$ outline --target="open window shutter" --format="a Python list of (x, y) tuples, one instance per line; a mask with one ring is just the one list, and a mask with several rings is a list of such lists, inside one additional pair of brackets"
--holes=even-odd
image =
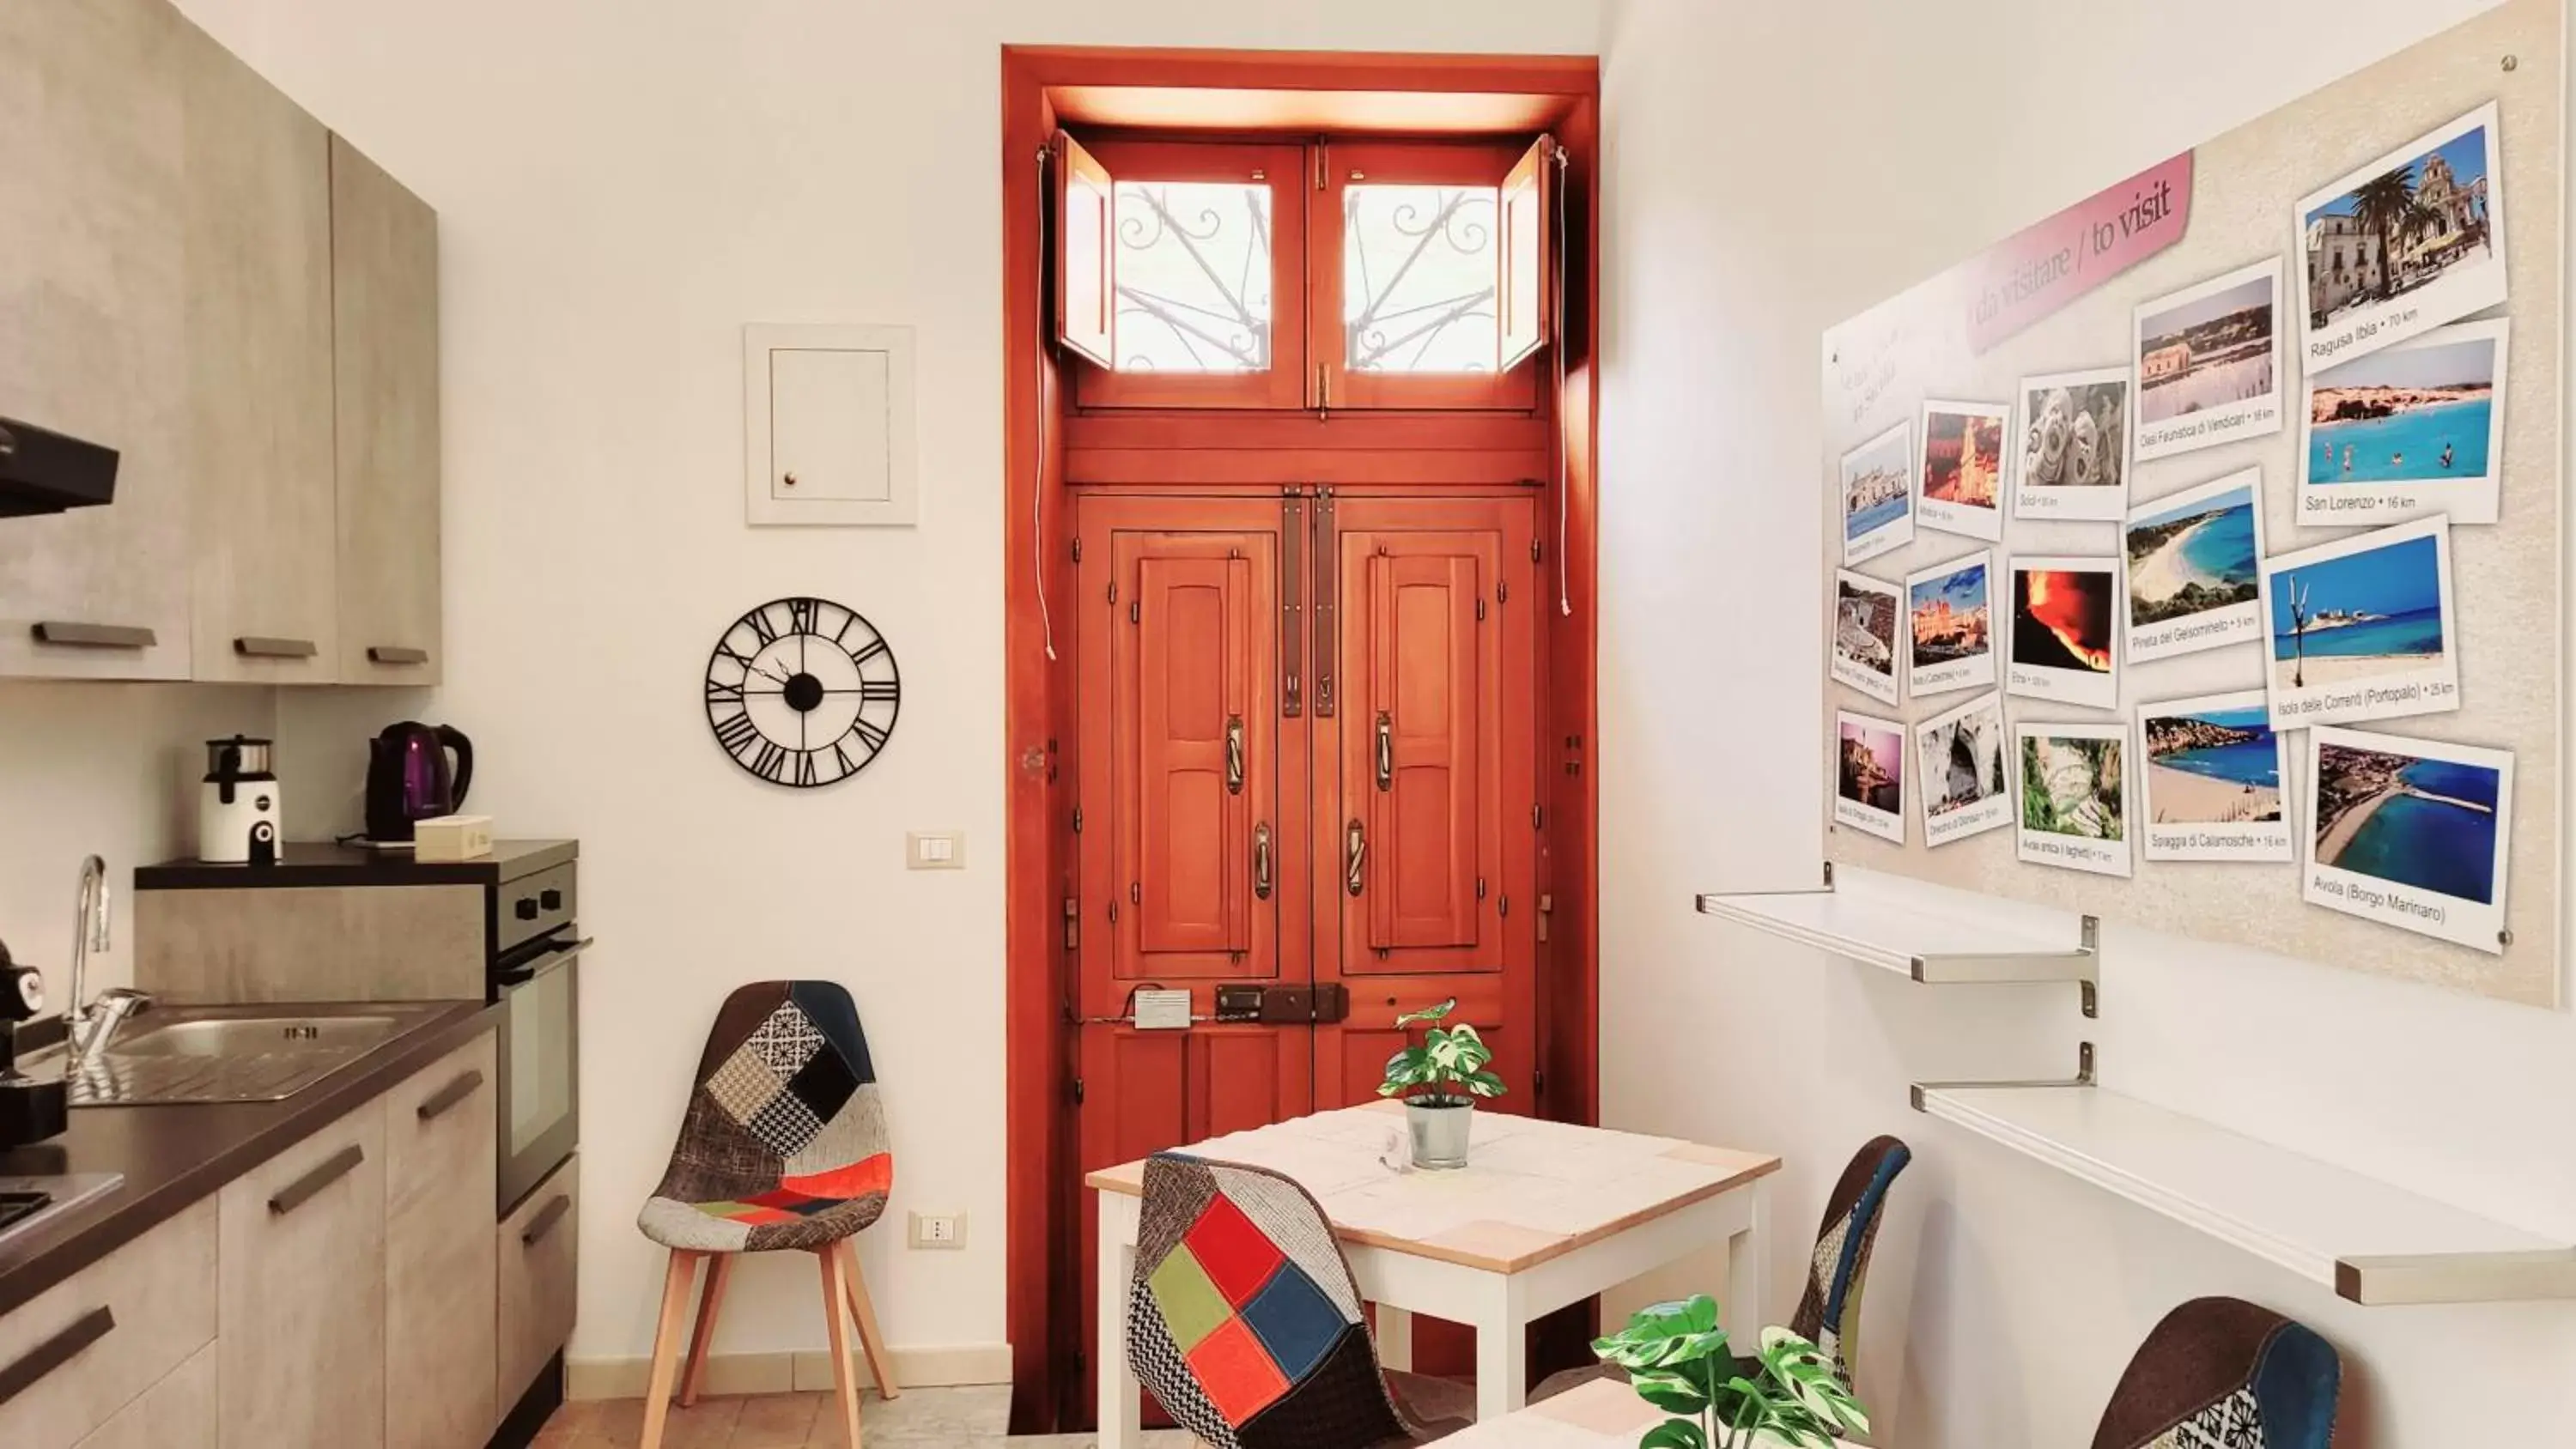
[(1058, 131), (1054, 141), (1057, 158), (1057, 340), (1065, 348), (1102, 367), (1114, 367), (1114, 181), (1109, 171), (1069, 135)]
[(1500, 344), (1499, 367), (1508, 370), (1554, 339), (1554, 302), (1556, 174), (1554, 137), (1542, 134), (1508, 172), (1501, 185), (1499, 213), (1501, 234), (1499, 294)]

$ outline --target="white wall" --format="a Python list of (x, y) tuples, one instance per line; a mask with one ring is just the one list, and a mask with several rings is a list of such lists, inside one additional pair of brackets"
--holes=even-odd
[[(289, 780), (348, 779), (357, 736), (403, 712), (457, 724), (482, 748), (476, 801), (509, 831), (582, 837), (585, 925), (601, 939), (585, 976), (583, 1287), (576, 1359), (643, 1354), (661, 1265), (631, 1225), (665, 1158), (703, 1031), (722, 992), (747, 978), (801, 973), (843, 979), (857, 994), (884, 1082), (898, 1162), (894, 1208), (967, 1211), (965, 1252), (907, 1253), (898, 1222), (860, 1243), (888, 1335), (898, 1348), (998, 1344), (1004, 1336), (1003, 787), (999, 47), (1007, 42), (1590, 52), (1598, 28), (1591, 0), (1321, 0), (1261, 7), (1180, 0), (958, 0), (931, 6), (825, 0), (610, 0), (534, 5), (502, 0), (182, 0), (191, 15), (437, 206), (443, 223), (448, 686), (437, 693), (288, 703)], [(751, 320), (900, 322), (918, 327), (922, 527), (910, 532), (747, 530), (742, 526), (739, 325)], [(867, 613), (893, 640), (907, 691), (897, 739), (858, 782), (808, 795), (756, 784), (718, 754), (701, 715), (699, 673), (722, 624), (752, 605), (793, 591), (828, 595)], [(718, 1352), (821, 1346), (810, 1262), (749, 1264), (735, 1287)], [(901, 874), (905, 829), (963, 828), (970, 867), (960, 874)]]
[[(1611, 0), (1604, 28), (1607, 215), (1602, 704), (1605, 1110), (1612, 1122), (1784, 1149), (1777, 1317), (1791, 1308), (1808, 1230), (1843, 1156), (1873, 1132), (1896, 1131), (1917, 1148), (1871, 1283), (1861, 1374), (1889, 1441), (1909, 1449), (2054, 1449), (2085, 1442), (2125, 1359), (2163, 1311), (2195, 1294), (2235, 1293), (2304, 1319), (2345, 1351), (2348, 1446), (2576, 1442), (2576, 1307), (2541, 1305), (2359, 1310), (2258, 1261), (1905, 1110), (1909, 1078), (2072, 1070), (2073, 1000), (2053, 987), (1932, 990), (1694, 917), (1693, 892), (1809, 884), (1822, 848), (1817, 355), (1820, 330), (2043, 214), (2482, 8), (2469, 0), (2300, 0), (2077, 7), (2035, 0), (1709, 5), (1700, 0)], [(2576, 1020), (2123, 927), (2107, 932), (2101, 1040), (2110, 1083), (2540, 1230), (2576, 1235)]]

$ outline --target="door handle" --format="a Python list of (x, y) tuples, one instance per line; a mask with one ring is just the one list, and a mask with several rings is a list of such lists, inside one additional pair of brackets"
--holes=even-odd
[(1382, 710), (1376, 714), (1375, 731), (1375, 784), (1380, 792), (1390, 792), (1392, 783), (1392, 733), (1390, 712)]
[(1347, 821), (1345, 847), (1345, 883), (1347, 894), (1354, 896), (1360, 895), (1364, 889), (1367, 846), (1364, 821), (1354, 817)]
[(267, 1205), (272, 1216), (285, 1217), (364, 1162), (363, 1147), (353, 1144), (334, 1155), (320, 1166), (270, 1198)]
[(111, 1307), (102, 1306), (89, 1311), (12, 1363), (0, 1368), (0, 1406), (10, 1402), (110, 1334), (117, 1327)]
[(1230, 794), (1241, 795), (1245, 782), (1245, 743), (1243, 718), (1239, 715), (1231, 715), (1227, 720), (1225, 731), (1227, 789)]
[(1253, 854), (1252, 875), (1253, 889), (1257, 899), (1268, 900), (1272, 894), (1274, 885), (1273, 868), (1273, 838), (1270, 824), (1265, 821), (1256, 825), (1253, 835)]

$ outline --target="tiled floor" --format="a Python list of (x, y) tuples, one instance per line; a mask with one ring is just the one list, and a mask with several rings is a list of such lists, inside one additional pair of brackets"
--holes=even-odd
[[(862, 1441), (868, 1449), (1088, 1449), (1094, 1437), (1087, 1434), (1012, 1438), (1006, 1435), (1010, 1391), (1007, 1386), (913, 1389), (890, 1402), (866, 1394), (862, 1406)], [(707, 1397), (692, 1409), (672, 1409), (663, 1438), (664, 1449), (840, 1449), (842, 1439), (830, 1393), (796, 1393), (730, 1398)], [(643, 1407), (641, 1399), (567, 1403), (533, 1441), (539, 1449), (632, 1449), (639, 1444)], [(1165, 1430), (1143, 1436), (1149, 1449), (1185, 1449), (1192, 1442), (1186, 1434)]]

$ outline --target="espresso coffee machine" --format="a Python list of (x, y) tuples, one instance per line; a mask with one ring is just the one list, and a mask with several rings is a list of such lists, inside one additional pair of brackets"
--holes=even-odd
[(13, 963), (6, 944), (0, 941), (0, 1151), (25, 1146), (59, 1135), (67, 1125), (68, 1089), (63, 1077), (37, 1078), (20, 1073), (16, 1065), (16, 1032), (19, 1024), (33, 1018), (44, 1006), (42, 979), (34, 968)]

